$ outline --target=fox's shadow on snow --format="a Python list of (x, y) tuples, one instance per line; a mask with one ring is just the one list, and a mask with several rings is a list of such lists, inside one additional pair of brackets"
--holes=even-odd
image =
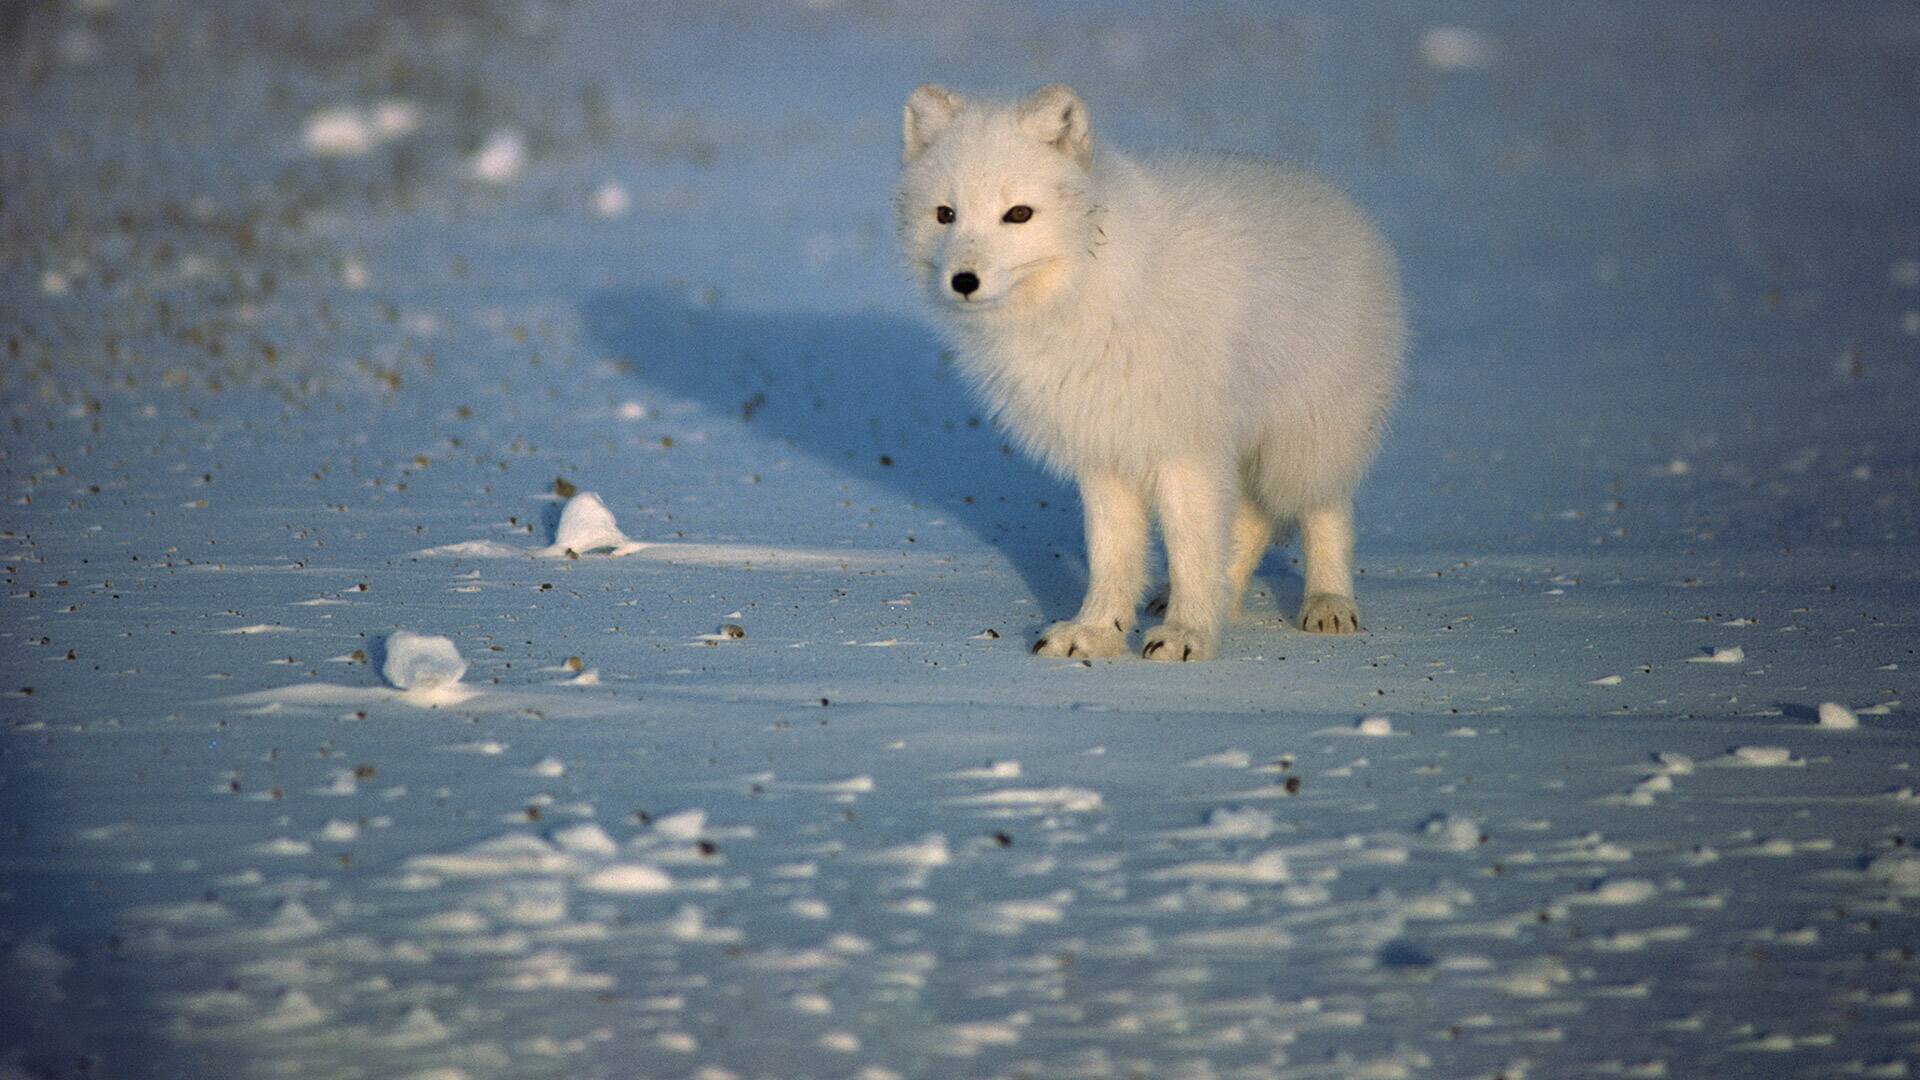
[[(886, 490), (962, 526), (1004, 553), (1038, 603), (1037, 622), (1070, 616), (1085, 581), (1077, 497), (1018, 454), (984, 416), (932, 332), (913, 321), (884, 315), (742, 312), (690, 302), (671, 290), (638, 288), (596, 292), (583, 303), (582, 321), (595, 347), (634, 363), (636, 378), (664, 396), (693, 401), (754, 437), (784, 444), (847, 477)], [(836, 489), (821, 492), (823, 513), (856, 519), (838, 504), (848, 496)]]

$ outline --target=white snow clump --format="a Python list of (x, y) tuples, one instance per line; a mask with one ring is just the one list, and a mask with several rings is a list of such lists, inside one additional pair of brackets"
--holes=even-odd
[(422, 635), (400, 629), (388, 637), (386, 644), (386, 657), (381, 673), (391, 685), (402, 690), (427, 690), (449, 687), (459, 682), (467, 670), (467, 665), (452, 641), (444, 636)]
[(554, 543), (535, 553), (547, 557), (565, 557), (570, 552), (576, 556), (607, 549), (616, 558), (647, 548), (647, 543), (632, 540), (621, 531), (614, 516), (596, 492), (580, 492), (569, 499), (564, 507), (555, 532)]
[(1859, 726), (1858, 717), (1852, 710), (1841, 704), (1832, 702), (1826, 702), (1818, 705), (1818, 726), (1824, 729), (1837, 730), (1853, 730)]

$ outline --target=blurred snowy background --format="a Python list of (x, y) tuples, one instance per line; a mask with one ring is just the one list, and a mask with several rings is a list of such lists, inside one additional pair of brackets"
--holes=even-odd
[[(1914, 951), (1920, 890), (1912, 687), (1920, 603), (1920, 11), (1908, 4), (956, 4), (17, 0), (0, 6), (0, 379), (5, 597), (0, 627), (0, 1076), (695, 1077), (981, 1076), (1488, 1077), (1908, 1076), (1920, 1053)], [(1402, 253), (1415, 330), (1408, 394), (1360, 508), (1366, 637), (1328, 642), (1285, 628), (1301, 585), (1288, 551), (1274, 552), (1218, 663), (1180, 667), (1033, 660), (1031, 634), (1075, 603), (1083, 578), (1076, 499), (1007, 451), (950, 373), (896, 269), (889, 205), (903, 95), (925, 80), (1008, 94), (1065, 80), (1090, 102), (1097, 141), (1246, 150), (1310, 163), (1355, 193)], [(386, 687), (387, 637), (401, 628), (450, 638), (467, 671), (437, 694)], [(575, 492), (596, 491), (639, 552), (538, 559)]]

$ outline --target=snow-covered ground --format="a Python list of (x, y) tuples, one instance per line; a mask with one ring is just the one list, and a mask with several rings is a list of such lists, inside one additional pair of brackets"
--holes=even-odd
[[(1105, 5), (465, 3), (71, 2), (0, 7), (0, 251), (4, 616), (0, 621), (0, 1076), (674, 1077), (1906, 1077), (1920, 1060), (1915, 693), (1920, 601), (1920, 134), (1920, 17), (1910, 5), (1178, 4)], [(1402, 252), (1415, 321), (1409, 392), (1360, 510), (1366, 636), (1326, 640), (1285, 627), (1301, 586), (1288, 552), (1274, 552), (1218, 663), (1037, 661), (1032, 635), (1074, 605), (1084, 576), (1075, 496), (1008, 452), (951, 375), (896, 271), (889, 206), (901, 99), (928, 78), (975, 90), (1071, 81), (1092, 105), (1097, 140), (1249, 149), (1311, 162), (1358, 194)]]

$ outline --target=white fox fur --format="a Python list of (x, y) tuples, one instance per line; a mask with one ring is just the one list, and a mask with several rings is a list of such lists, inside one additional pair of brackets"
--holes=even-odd
[(1072, 89), (1051, 85), (1018, 104), (967, 101), (939, 87), (922, 86), (906, 101), (902, 175), (896, 196), (903, 248), (974, 386), (1022, 447), (1054, 471), (1077, 480), (1084, 505), (1091, 585), (1078, 615), (1045, 629), (1033, 650), (1046, 656), (1122, 655), (1146, 585), (1149, 521), (1157, 518), (1166, 545), (1171, 588), (1164, 623), (1146, 633), (1141, 654), (1153, 660), (1205, 659), (1215, 655), (1223, 624), (1278, 529), (1300, 528), (1307, 593), (1297, 620), (1307, 630), (1342, 634), (1360, 629), (1352, 584), (1352, 496), (1377, 448), (1397, 388), (1405, 332), (1395, 262), (1381, 235), (1346, 197), (1305, 172), (1255, 160), (1194, 154), (1138, 161), (1093, 143), (1086, 107)]

